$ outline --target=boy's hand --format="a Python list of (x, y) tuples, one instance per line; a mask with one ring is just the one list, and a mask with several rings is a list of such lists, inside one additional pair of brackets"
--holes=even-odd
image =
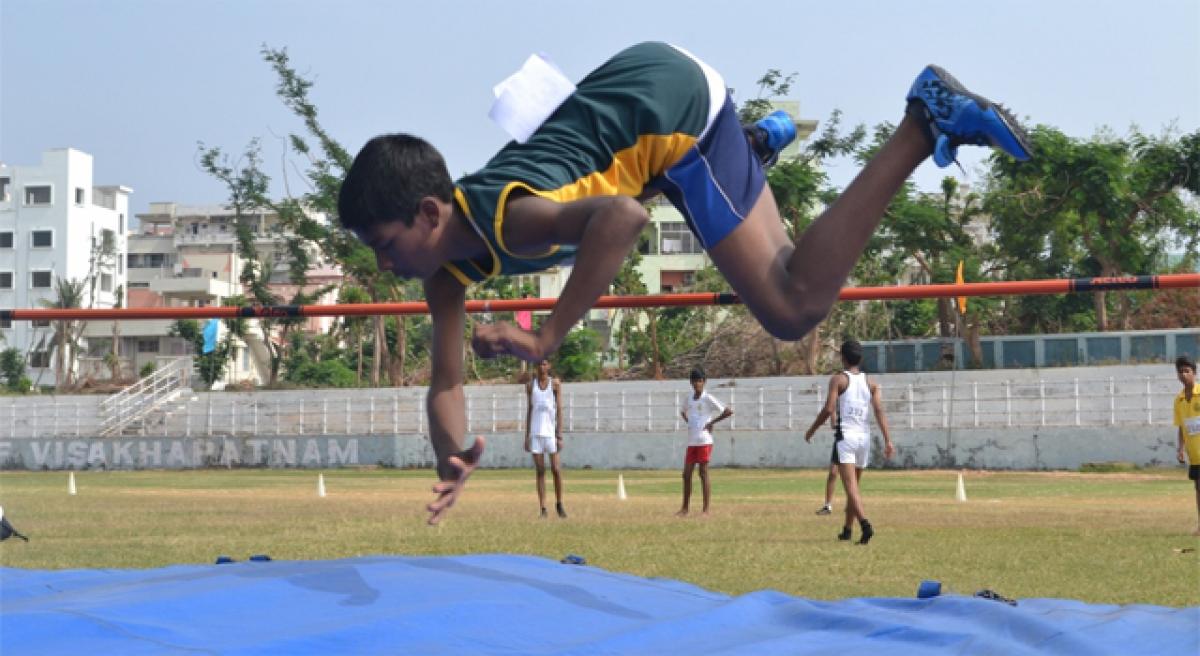
[(815, 431), (811, 428), (810, 429), (806, 431), (805, 438), (806, 442), (812, 443), (811, 442), (811, 441)]
[(531, 452), (531, 437), (527, 434), (524, 441), (524, 449), (527, 453)]
[(710, 421), (710, 422), (706, 423), (705, 427), (705, 431), (709, 432), (711, 433), (714, 426), (714, 423)]
[(434, 502), (428, 504), (427, 509), (430, 513), (428, 520), (428, 525), (436, 525), (447, 511), (453, 506), (464, 487), (467, 480), (477, 467), (485, 447), (485, 437), (477, 436), (476, 440), (470, 448), (448, 458), (447, 464), (452, 476), (456, 477), (452, 480), (443, 480), (433, 486), (432, 490), (438, 495)]
[(473, 332), (472, 347), (480, 357), (493, 358), (503, 355), (511, 355), (528, 362), (538, 362), (544, 358), (545, 351), (537, 335), (505, 322), (499, 322), (495, 324), (476, 324)]
[(890, 442), (886, 442), (884, 451), (885, 459), (889, 459), (894, 456), (895, 452), (894, 444)]
[(1185, 450), (1182, 446), (1177, 449), (1177, 456), (1178, 462), (1182, 464), (1186, 462), (1186, 455)]
[(556, 439), (556, 451), (562, 452), (564, 442), (562, 437), (558, 436)]

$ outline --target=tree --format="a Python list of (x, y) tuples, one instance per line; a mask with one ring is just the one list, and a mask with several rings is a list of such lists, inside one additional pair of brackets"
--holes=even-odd
[[(115, 382), (122, 379), (120, 368), (120, 320), (113, 320), (112, 325), (112, 333), (110, 351), (105, 360), (110, 368), (111, 380)], [(114, 308), (124, 307), (124, 295), (125, 289), (124, 285), (119, 285), (114, 291)]]
[[(1200, 194), (1200, 131), (1178, 137), (1169, 130), (1158, 136), (1145, 135), (1135, 127), (1123, 138), (1104, 130), (1089, 139), (1071, 138), (1053, 127), (1040, 125), (1029, 134), (1038, 157), (1025, 164), (993, 155), (985, 208), (992, 214), (1000, 249), (1011, 260), (1024, 260), (1024, 268), (1060, 275), (1099, 275), (1108, 277), (1146, 273), (1161, 259), (1169, 243), (1178, 240), (1193, 254), (1200, 243), (1200, 212), (1184, 196)], [(1132, 297), (1123, 293), (1112, 309), (1106, 292), (1094, 292), (1095, 325), (1102, 331), (1110, 328), (1110, 311), (1115, 310), (1119, 326), (1130, 328), (1133, 312)]]
[[(77, 321), (69, 320), (58, 320), (54, 322), (53, 348), (56, 386), (60, 389), (69, 389), (73, 383), (74, 361), (78, 345), (76, 327)], [(55, 278), (54, 297), (50, 299), (43, 299), (38, 302), (42, 307), (52, 309), (76, 309), (82, 307), (84, 296), (84, 281), (73, 279)]]
[(170, 331), (170, 335), (180, 337), (192, 344), (197, 369), (207, 389), (211, 389), (214, 383), (223, 377), (230, 353), (231, 344), (228, 339), (220, 340), (213, 351), (207, 353), (203, 353), (204, 341), (203, 330), (199, 321), (192, 319), (181, 319), (174, 322)]
[(25, 359), (19, 349), (9, 347), (0, 352), (0, 376), (3, 376), (6, 388), (12, 392), (23, 393), (29, 391), (32, 385), (31, 381), (25, 375)]
[(578, 328), (569, 332), (551, 359), (553, 368), (563, 380), (574, 381), (596, 380), (600, 372), (601, 366), (599, 355), (600, 347), (599, 335), (589, 328)]
[[(364, 333), (368, 323), (368, 318), (360, 316), (346, 316), (341, 318), (340, 322), (342, 339), (352, 344), (356, 353), (355, 361), (356, 377), (356, 384), (361, 384), (363, 371), (363, 351)], [(345, 285), (339, 291), (338, 303), (353, 304), (369, 302), (370, 298), (368, 293), (363, 288), (353, 285)]]

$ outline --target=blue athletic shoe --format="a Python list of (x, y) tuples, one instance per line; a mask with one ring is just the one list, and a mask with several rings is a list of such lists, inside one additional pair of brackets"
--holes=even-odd
[(950, 74), (938, 66), (930, 65), (918, 75), (907, 96), (910, 111), (918, 109), (927, 126), (927, 133), (934, 145), (933, 157), (938, 166), (945, 167), (956, 161), (957, 147), (962, 144), (987, 145), (1003, 151), (1020, 161), (1030, 160), (1032, 148), (1028, 138), (1011, 113), (1000, 105), (969, 91)]
[(778, 110), (757, 121), (754, 125), (744, 127), (753, 148), (763, 166), (768, 167), (776, 163), (782, 150), (795, 140), (797, 134), (795, 124), (792, 118), (786, 111)]

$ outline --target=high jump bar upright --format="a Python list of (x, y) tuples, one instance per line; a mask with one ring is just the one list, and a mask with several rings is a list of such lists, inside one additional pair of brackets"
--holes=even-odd
[[(843, 288), (838, 297), (843, 301), (888, 300), (951, 297), (1004, 296), (1160, 289), (1200, 288), (1200, 274), (1136, 275), (1134, 276), (965, 283)], [(422, 301), (392, 303), (297, 305), (59, 309), (0, 309), (0, 320), (116, 320), (210, 318), (260, 318), (428, 314), (428, 305)], [(601, 296), (595, 304), (594, 308), (632, 308), (729, 305), (741, 303), (738, 295), (730, 293), (683, 293), (633, 296)], [(557, 302), (557, 298), (525, 298), (521, 299), (471, 300), (465, 302), (466, 311), (472, 313), (505, 312), (524, 310), (551, 310)]]

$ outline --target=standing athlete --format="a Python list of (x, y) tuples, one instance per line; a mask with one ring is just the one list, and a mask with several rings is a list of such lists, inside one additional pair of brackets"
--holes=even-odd
[(532, 454), (536, 475), (536, 486), (542, 519), (547, 516), (545, 497), (545, 457), (549, 454), (555, 492), (557, 514), (561, 518), (567, 518), (562, 499), (562, 479), (559, 453), (563, 447), (561, 389), (560, 383), (549, 375), (551, 366), (547, 359), (537, 363), (537, 376), (527, 384), (527, 413), (525, 441), (525, 450)]
[(863, 471), (868, 465), (870, 446), (868, 415), (872, 409), (885, 441), (884, 458), (892, 458), (894, 447), (882, 405), (880, 385), (867, 380), (866, 374), (861, 371), (862, 349), (860, 342), (849, 340), (842, 344), (841, 351), (844, 371), (831, 377), (827, 402), (818, 415), (804, 437), (810, 443), (814, 433), (832, 415), (836, 417), (835, 432), (835, 446), (839, 472), (847, 497), (844, 528), (837, 538), (846, 541), (851, 540), (853, 523), (857, 518), (861, 529), (861, 537), (858, 544), (867, 545), (875, 533), (864, 511), (859, 484)]

